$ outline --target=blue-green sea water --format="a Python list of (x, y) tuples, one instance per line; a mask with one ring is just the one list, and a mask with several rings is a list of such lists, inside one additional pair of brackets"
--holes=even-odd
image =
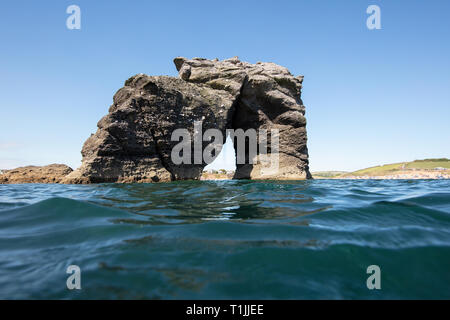
[[(385, 299), (450, 298), (450, 180), (318, 180), (289, 182), (226, 181), (188, 181), (154, 184), (47, 185), (0, 185), (0, 299), (300, 299)], [(66, 267), (77, 264), (81, 270), (81, 290), (68, 290)], [(381, 270), (381, 290), (368, 290), (366, 283), (369, 265), (378, 265)]]

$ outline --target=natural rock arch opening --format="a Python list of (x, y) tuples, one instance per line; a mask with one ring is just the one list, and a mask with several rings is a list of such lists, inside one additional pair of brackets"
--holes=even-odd
[(223, 169), (229, 172), (229, 171), (236, 172), (236, 153), (233, 142), (229, 134), (225, 140), (225, 142), (220, 152), (212, 162), (208, 164), (204, 167), (203, 171), (209, 172), (212, 170), (218, 170)]

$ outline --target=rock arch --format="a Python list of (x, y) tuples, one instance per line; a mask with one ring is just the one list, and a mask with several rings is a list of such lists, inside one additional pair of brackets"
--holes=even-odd
[[(213, 128), (221, 131), (225, 142), (227, 129), (279, 130), (279, 169), (271, 175), (261, 175), (261, 164), (237, 164), (235, 179), (307, 179), (311, 177), (309, 171), (305, 111), (301, 98), (303, 76), (295, 77), (285, 68), (275, 64), (259, 62), (255, 64), (240, 61), (237, 57), (221, 61), (198, 58), (189, 59), (178, 57), (173, 60), (180, 77), (136, 75), (127, 80), (124, 86), (115, 94), (108, 114), (99, 121), (97, 132), (87, 139), (82, 150), (82, 165), (65, 179), (65, 183), (138, 182), (156, 182), (199, 178), (206, 163), (174, 164), (171, 159), (171, 150), (179, 141), (171, 141), (171, 136), (174, 130), (184, 128), (194, 135), (194, 121), (202, 121), (202, 132)], [(205, 148), (209, 142), (203, 141), (201, 148)]]

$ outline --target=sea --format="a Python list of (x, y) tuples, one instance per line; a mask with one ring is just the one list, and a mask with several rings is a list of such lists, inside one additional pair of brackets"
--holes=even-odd
[(70, 185), (44, 184), (0, 185), (0, 299), (450, 299), (450, 180), (343, 180), (261, 181), (229, 180), (225, 181), (179, 181), (171, 183)]

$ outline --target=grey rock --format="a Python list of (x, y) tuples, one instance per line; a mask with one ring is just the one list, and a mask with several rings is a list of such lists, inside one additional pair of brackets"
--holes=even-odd
[(0, 174), (0, 184), (11, 184), (34, 183), (59, 183), (69, 174), (73, 171), (70, 167), (62, 164), (53, 164), (45, 166), (32, 166), (20, 167), (15, 169), (7, 170), (2, 170), (2, 174)]
[[(202, 121), (202, 131), (213, 128), (220, 130), (226, 140), (225, 129), (278, 129), (280, 140), (279, 158), (280, 166), (277, 172), (269, 176), (261, 174), (261, 164), (238, 165), (234, 178), (267, 179), (306, 179), (311, 177), (309, 172), (306, 130), (305, 108), (300, 97), (303, 77), (295, 77), (285, 68), (272, 63), (261, 63), (253, 64), (242, 62), (236, 57), (222, 61), (199, 58), (189, 59), (178, 57), (173, 60), (181, 78), (138, 74), (125, 81), (125, 86), (116, 93), (108, 114), (99, 121), (97, 132), (87, 139), (82, 150), (82, 166), (64, 179), (64, 183), (137, 182), (154, 182), (189, 179), (199, 179), (206, 163), (175, 165), (171, 159), (171, 150), (179, 141), (171, 141), (172, 132), (176, 129), (188, 129), (192, 136), (194, 129), (194, 121)], [(203, 149), (210, 142), (203, 142)], [(191, 154), (195, 154), (192, 145)]]
[(182, 58), (175, 58), (177, 68), (180, 73), (189, 68), (190, 76), (184, 80), (198, 84), (204, 84), (218, 90), (224, 90), (232, 94), (236, 105), (234, 109), (232, 124), (232, 129), (264, 129), (268, 130), (279, 129), (279, 171), (271, 175), (261, 175), (261, 165), (237, 165), (235, 178), (258, 179), (307, 179), (311, 178), (309, 170), (306, 127), (305, 108), (301, 99), (303, 76), (294, 77), (286, 68), (272, 63), (262, 63), (252, 64), (240, 61), (237, 57), (221, 61), (214, 61), (196, 58), (189, 60)]

